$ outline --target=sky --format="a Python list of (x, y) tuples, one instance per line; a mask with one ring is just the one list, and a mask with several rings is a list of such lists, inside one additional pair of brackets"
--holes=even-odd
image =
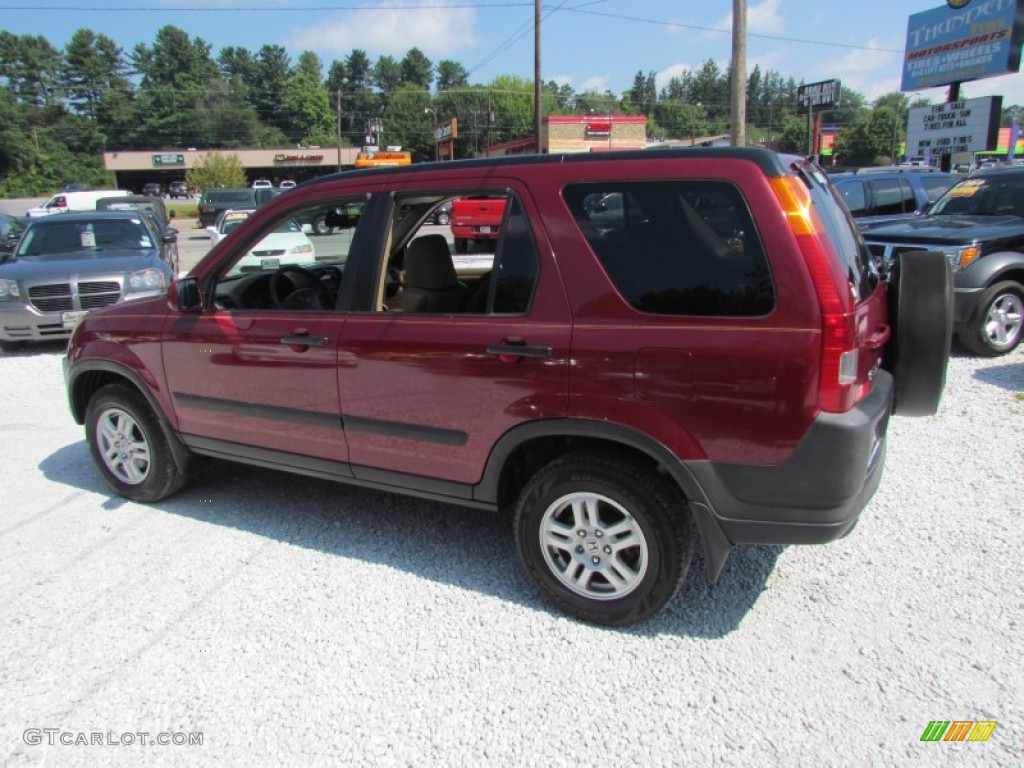
[[(0, 0), (4, 28), (15, 34), (44, 35), (55, 47), (63, 47), (79, 27), (107, 34), (128, 53), (138, 42), (151, 45), (159, 28), (169, 23), (210, 44), (214, 58), (223, 47), (240, 46), (255, 52), (264, 44), (284, 45), (294, 63), (303, 50), (315, 51), (326, 66), (359, 47), (373, 60), (385, 53), (399, 59), (414, 46), (432, 60), (455, 59), (469, 71), (471, 83), (486, 83), (498, 75), (510, 74), (532, 79), (534, 64), (534, 0), (142, 0), (56, 0), (31, 4), (25, 0)], [(622, 92), (630, 87), (637, 72), (655, 73), (659, 87), (686, 69), (697, 69), (710, 57), (724, 69), (731, 59), (731, 0), (543, 0), (541, 79), (570, 85), (576, 91)], [(944, 5), (940, 0), (860, 0), (844, 3), (815, 0), (748, 0), (748, 74), (756, 64), (802, 83), (836, 79), (869, 99), (899, 89), (908, 15)], [(1004, 106), (1024, 103), (1024, 76), (1018, 73), (964, 83), (961, 98), (1004, 95)], [(946, 87), (918, 92), (935, 104), (946, 100)]]

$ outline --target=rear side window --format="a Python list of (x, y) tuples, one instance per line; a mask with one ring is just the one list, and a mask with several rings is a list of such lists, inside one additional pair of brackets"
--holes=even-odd
[(837, 187), (841, 193), (849, 209), (854, 216), (861, 216), (866, 215), (867, 202), (863, 182), (859, 180), (837, 182)]
[(903, 179), (881, 179), (868, 182), (872, 195), (873, 204), (872, 211), (873, 215), (887, 215), (909, 213), (917, 209), (912, 189), (907, 181)]
[(623, 182), (569, 185), (564, 192), (565, 200), (584, 236), (621, 295), (637, 310), (656, 314), (707, 316), (754, 316), (767, 314), (774, 308), (774, 291), (767, 258), (740, 190), (725, 182), (675, 180), (650, 182)]

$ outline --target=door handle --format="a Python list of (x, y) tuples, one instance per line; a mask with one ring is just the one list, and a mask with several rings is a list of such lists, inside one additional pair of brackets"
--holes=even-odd
[(505, 358), (511, 358), (510, 362), (516, 358), (526, 357), (533, 358), (548, 358), (552, 356), (553, 350), (551, 346), (537, 345), (530, 345), (523, 343), (505, 343), (501, 344), (490, 345), (486, 347), (486, 354), (497, 356), (505, 362)]
[(284, 345), (295, 346), (302, 346), (306, 347), (310, 346), (323, 347), (327, 346), (329, 340), (324, 336), (313, 336), (302, 332), (298, 332), (293, 335), (287, 335), (280, 338), (280, 343)]

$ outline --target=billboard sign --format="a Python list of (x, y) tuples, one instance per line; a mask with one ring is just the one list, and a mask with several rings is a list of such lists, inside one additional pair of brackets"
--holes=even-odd
[(985, 0), (970, 3), (960, 8), (943, 6), (909, 16), (908, 21), (901, 91), (913, 91), (996, 76), (1019, 71), (1022, 43), (1024, 36), (1024, 0)]
[(838, 78), (799, 86), (797, 96), (799, 114), (805, 114), (809, 107), (817, 110), (840, 107), (841, 84)]
[(994, 149), (997, 143), (1002, 104), (1002, 96), (994, 96), (950, 102), (911, 109), (909, 113), (907, 133), (906, 152), (908, 156), (933, 156)]
[(185, 156), (181, 153), (159, 153), (152, 155), (152, 162), (154, 166), (173, 165), (185, 165)]

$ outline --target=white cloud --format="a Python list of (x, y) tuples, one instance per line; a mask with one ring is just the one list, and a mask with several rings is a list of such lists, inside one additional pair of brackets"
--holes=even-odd
[[(747, 8), (747, 33), (773, 35), (781, 35), (786, 29), (786, 22), (780, 12), (781, 0), (765, 0), (761, 3)], [(732, 28), (733, 16), (731, 12), (712, 25), (716, 29), (729, 32)], [(708, 32), (704, 35), (716, 35), (720, 33)]]
[(288, 49), (294, 51), (311, 50), (332, 56), (345, 56), (355, 49), (365, 50), (372, 59), (383, 54), (400, 58), (413, 47), (419, 48), (426, 56), (437, 59), (453, 57), (457, 52), (473, 48), (477, 41), (474, 29), (476, 22), (476, 10), (472, 8), (447, 8), (442, 10), (425, 6), (399, 9), (359, 10), (334, 19), (322, 21), (316, 25), (294, 31), (286, 43)]
[(666, 86), (672, 78), (680, 76), (685, 72), (692, 69), (690, 65), (681, 63), (677, 63), (658, 71), (655, 75), (655, 79), (656, 87), (659, 92)]
[(828, 74), (821, 79), (837, 78), (842, 81), (842, 85), (862, 94), (868, 103), (881, 95), (895, 91), (899, 91), (900, 85), (902, 58), (901, 54), (888, 50), (878, 50), (881, 46), (878, 40), (872, 39), (865, 42), (865, 48), (852, 51), (841, 57), (830, 62), (821, 71)]
[(577, 90), (580, 92), (593, 92), (604, 93), (609, 87), (610, 79), (606, 76), (592, 76), (582, 82), (580, 86)]

